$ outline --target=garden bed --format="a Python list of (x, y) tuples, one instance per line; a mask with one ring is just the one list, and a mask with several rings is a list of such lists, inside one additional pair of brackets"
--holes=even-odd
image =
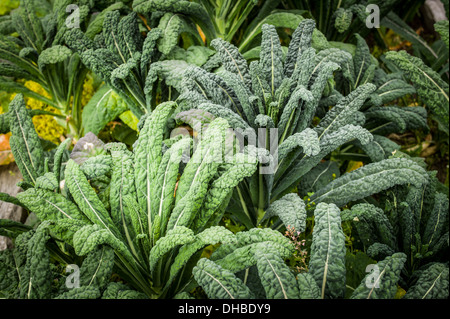
[[(156, 0), (90, 1), (10, 0), (0, 6), (0, 298), (9, 299), (279, 299), (448, 299), (449, 279), (449, 166), (449, 58), (448, 1), (350, 1)], [(197, 311), (185, 302), (178, 313)]]

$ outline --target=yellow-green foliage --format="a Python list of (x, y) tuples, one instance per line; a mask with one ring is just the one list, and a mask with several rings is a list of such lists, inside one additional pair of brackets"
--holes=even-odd
[[(44, 139), (58, 144), (61, 142), (60, 137), (64, 132), (64, 127), (58, 124), (54, 117), (49, 115), (37, 115), (33, 117), (33, 123), (35, 127), (36, 131), (40, 137)], [(43, 110), (54, 113), (60, 114), (60, 111), (53, 107), (49, 106), (43, 102), (32, 98), (25, 98), (27, 108), (34, 110)], [(35, 82), (31, 81), (26, 81), (23, 85), (32, 91), (44, 96), (50, 98), (50, 95), (43, 89), (41, 85)], [(16, 93), (11, 95), (11, 100), (15, 97)]]
[(2, 0), (0, 3), (0, 16), (8, 14), (10, 11), (18, 7), (20, 3), (20, 1), (18, 0)]

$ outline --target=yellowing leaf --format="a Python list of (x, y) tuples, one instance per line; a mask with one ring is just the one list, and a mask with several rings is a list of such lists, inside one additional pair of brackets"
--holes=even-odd
[(137, 131), (137, 127), (139, 120), (130, 110), (129, 110), (119, 115), (119, 118), (128, 126), (132, 129), (136, 131)]
[(402, 288), (399, 286), (397, 287), (397, 291), (394, 297), (394, 299), (402, 299), (403, 297), (406, 293), (406, 291)]
[(346, 172), (350, 172), (355, 170), (363, 166), (363, 162), (359, 161), (349, 161), (349, 164), (348, 164)]
[(8, 14), (11, 10), (15, 9), (19, 6), (20, 2), (19, 0), (2, 0), (0, 4), (0, 16), (2, 16)]
[(204, 33), (201, 28), (197, 25), (197, 29), (204, 43), (206, 43), (206, 37)]

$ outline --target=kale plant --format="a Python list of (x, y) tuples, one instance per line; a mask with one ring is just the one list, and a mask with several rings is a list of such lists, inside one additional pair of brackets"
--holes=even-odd
[[(228, 0), (211, 0), (179, 1), (171, 0), (167, 1), (157, 0), (134, 0), (133, 5), (133, 10), (148, 17), (148, 19), (154, 23), (153, 27), (164, 29), (171, 34), (169, 40), (160, 43), (159, 47), (165, 53), (178, 43), (180, 37), (185, 47), (192, 44), (201, 45), (210, 45), (214, 39), (219, 38), (236, 45), (242, 54), (256, 47), (264, 24), (271, 24), (281, 29), (289, 29), (294, 30), (304, 18), (296, 11), (283, 10), (277, 9), (281, 0), (268, 0), (261, 3), (255, 0), (232, 1)], [(313, 35), (319, 46), (324, 37), (317, 29)], [(169, 42), (173, 45), (168, 46)]]
[[(311, 47), (312, 35), (315, 25), (313, 20), (303, 20), (294, 33), (286, 54), (284, 55), (275, 27), (270, 25), (263, 25), (261, 48), (259, 61), (252, 61), (249, 66), (236, 47), (220, 38), (212, 41), (223, 65), (215, 74), (198, 67), (190, 67), (186, 69), (183, 80), (184, 91), (179, 98), (183, 110), (199, 109), (227, 119), (233, 129), (238, 130), (249, 139), (265, 128), (266, 135), (258, 138), (259, 173), (268, 165), (273, 171), (268, 174), (257, 173), (243, 181), (236, 189), (229, 210), (248, 228), (261, 224), (269, 226), (271, 216), (278, 215), (287, 227), (286, 212), (294, 216), (306, 208), (303, 201), (289, 193), (305, 179), (301, 193), (314, 192), (314, 202), (327, 201), (337, 198), (339, 207), (352, 200), (361, 199), (398, 184), (411, 183), (421, 185), (426, 178), (425, 170), (407, 159), (389, 159), (392, 150), (398, 149), (386, 138), (375, 138), (365, 127), (366, 118), (385, 119), (387, 115), (402, 113), (395, 108), (374, 111), (373, 107), (364, 113), (359, 110), (378, 88), (373, 84), (363, 80), (344, 97), (328, 87), (334, 72), (340, 69), (346, 74), (345, 66), (354, 62), (349, 53), (333, 48), (317, 52)], [(339, 170), (333, 162), (321, 163), (323, 159), (341, 146), (349, 143), (362, 147), (373, 158), (373, 162), (354, 173), (339, 177)], [(406, 113), (419, 122), (418, 126), (423, 125), (423, 112), (414, 110)], [(404, 119), (397, 116), (398, 121), (385, 123), (397, 128), (397, 122), (406, 125)], [(326, 105), (323, 117), (315, 122), (315, 115), (322, 110)], [(333, 173), (336, 178), (331, 185), (341, 185), (337, 188), (329, 188), (327, 184), (332, 180)], [(279, 144), (276, 153), (271, 144), (274, 140)], [(277, 128), (277, 132), (270, 138), (272, 128)], [(380, 169), (385, 173), (388, 178), (381, 178)], [(322, 176), (326, 179), (318, 183), (314, 183)], [(281, 226), (278, 222), (271, 227)], [(363, 63), (361, 69), (369, 66)], [(198, 120), (207, 122), (207, 118)]]
[[(105, 104), (104, 98), (115, 93), (122, 98), (125, 103), (119, 110), (108, 107), (111, 116), (106, 116), (106, 120), (128, 108), (138, 120), (145, 114), (150, 112), (161, 102), (175, 100), (180, 90), (180, 75), (185, 68), (191, 64), (202, 66), (213, 52), (206, 47), (192, 46), (187, 51), (181, 48), (172, 46), (170, 50), (165, 50), (160, 43), (169, 41), (172, 35), (168, 28), (150, 28), (135, 11), (122, 18), (119, 11), (115, 10), (106, 13), (103, 20), (102, 31), (93, 39), (79, 29), (72, 29), (65, 35), (65, 43), (73, 50), (79, 54), (82, 62), (106, 83), (105, 89), (94, 98), (92, 110), (96, 109), (97, 104)], [(143, 32), (147, 33), (144, 38)]]
[[(188, 287), (192, 279), (191, 270), (205, 246), (231, 240), (233, 234), (223, 227), (217, 226), (229, 201), (233, 188), (244, 178), (254, 173), (257, 165), (256, 157), (249, 152), (236, 154), (226, 120), (219, 118), (213, 120), (207, 128), (191, 156), (192, 139), (187, 135), (175, 135), (167, 139), (167, 120), (176, 107), (174, 102), (162, 103), (143, 121), (138, 138), (131, 153), (122, 143), (112, 143), (104, 145), (91, 134), (80, 140), (66, 163), (61, 162), (68, 142), (60, 145), (53, 156), (54, 162), (51, 169), (25, 106), (22, 94), (18, 95), (11, 103), (10, 108), (15, 117), (10, 120), (15, 123), (11, 143), (12, 150), (24, 178), (23, 191), (15, 198), (3, 193), (1, 199), (22, 205), (35, 214), (41, 222), (46, 222), (51, 233), (58, 240), (60, 251), (70, 251), (77, 256), (85, 256), (101, 245), (113, 247), (115, 254), (115, 271), (134, 288), (152, 298), (164, 297), (169, 298)], [(181, 251), (179, 245), (186, 245)]]
[[(249, 298), (268, 299), (341, 299), (346, 297), (346, 292), (349, 283), (345, 273), (351, 270), (346, 268), (346, 255), (345, 238), (341, 225), (341, 211), (335, 204), (319, 203), (315, 209), (314, 215), (315, 219), (308, 270), (304, 272), (296, 273), (288, 267), (284, 260), (293, 249), (293, 245), (288, 241), (287, 245), (283, 245), (281, 239), (276, 242), (265, 242), (265, 237), (256, 234), (265, 232), (270, 233), (268, 229), (256, 229), (236, 234), (241, 239), (236, 243), (224, 244), (212, 254), (209, 259), (201, 258), (192, 271), (196, 280), (210, 298), (231, 299)], [(402, 252), (389, 254), (373, 266), (377, 267), (375, 272), (368, 273), (347, 297), (353, 299), (393, 299), (397, 292), (402, 270), (408, 257)], [(448, 298), (448, 283), (449, 273), (448, 264), (435, 264), (422, 274), (416, 286), (407, 292), (405, 297)]]
[[(412, 43), (412, 52), (415, 57), (419, 58), (429, 67), (435, 72), (436, 72), (448, 83), (449, 79), (448, 68), (448, 61), (449, 55), (448, 51), (449, 47), (449, 24), (448, 20), (443, 20), (436, 22), (434, 26), (435, 31), (440, 35), (440, 39), (435, 40), (432, 44), (428, 44), (426, 40), (418, 34), (394, 12), (391, 12), (381, 19), (381, 24), (385, 27), (392, 30), (406, 40)], [(448, 19), (448, 11), (446, 11), (447, 19)]]
[[(349, 210), (342, 211), (342, 221), (349, 221), (356, 229), (363, 248), (370, 257), (376, 260), (381, 260), (387, 256), (400, 251), (405, 253), (407, 258), (403, 269), (400, 284), (407, 292), (406, 297), (419, 298), (436, 298), (436, 290), (430, 291), (435, 280), (441, 283), (448, 281), (448, 224), (449, 220), (448, 211), (449, 202), (448, 195), (442, 193), (443, 189), (435, 177), (433, 172), (429, 172), (430, 178), (429, 182), (421, 188), (410, 186), (399, 186), (385, 192), (378, 203), (371, 204), (367, 203), (362, 203), (355, 205)], [(435, 273), (437, 277), (427, 277), (429, 272)], [(446, 268), (447, 274), (443, 273)], [(436, 268), (441, 270), (436, 272)]]
[[(25, 225), (6, 220), (7, 224), (2, 220), (1, 226), (5, 229), (16, 229), (14, 239), (15, 248), (0, 252), (0, 297), (11, 299), (95, 299), (99, 298), (106, 299), (142, 299), (148, 297), (122, 283), (110, 281), (114, 264), (114, 252), (111, 247), (104, 245), (99, 246), (91, 251), (82, 261), (79, 269), (75, 270), (79, 277), (72, 282), (70, 277), (65, 274), (66, 268), (64, 264), (71, 262), (56, 261), (51, 253), (52, 247), (56, 244), (50, 233), (50, 221), (41, 222), (35, 229), (23, 229)], [(18, 228), (22, 228), (21, 232), (17, 232)]]
[(425, 39), (420, 36), (407, 24), (392, 11), (381, 20), (382, 25), (394, 31), (412, 44), (412, 50), (411, 55), (404, 51), (396, 52), (387, 52), (382, 58), (389, 69), (401, 71), (406, 79), (413, 84), (417, 91), (419, 101), (427, 107), (433, 118), (438, 124), (438, 129), (444, 132), (448, 135), (449, 107), (449, 88), (448, 84), (449, 80), (449, 42), (448, 1), (444, 1), (445, 5), (447, 20), (443, 20), (439, 21), (434, 24), (435, 31), (440, 35), (440, 39), (435, 40), (431, 45)]
[[(416, 94), (416, 89), (405, 80), (402, 72), (387, 73), (376, 59), (370, 54), (370, 50), (366, 42), (359, 34), (355, 34), (356, 46), (349, 45), (344, 49), (335, 48), (334, 51), (347, 58), (339, 60), (340, 69), (335, 73), (334, 82), (330, 95), (323, 98), (320, 103), (320, 107), (316, 115), (322, 116), (328, 107), (332, 106), (335, 101), (368, 83), (375, 85), (375, 89), (361, 107), (358, 122), (373, 135), (373, 141), (365, 145), (358, 143), (351, 143), (343, 147), (332, 156), (337, 159), (347, 159), (363, 161), (364, 163), (380, 161), (389, 157), (392, 153), (400, 150), (400, 146), (387, 137), (392, 133), (403, 133), (409, 131), (430, 131), (427, 122), (427, 110), (421, 106), (402, 106), (396, 105), (406, 97)], [(323, 56), (332, 57), (329, 53)], [(366, 154), (361, 154), (360, 149)]]
[(341, 1), (331, 0), (320, 0), (316, 1), (304, 0), (295, 1), (289, 0), (282, 1), (283, 8), (292, 10), (295, 9), (304, 11), (303, 15), (314, 18), (317, 22), (319, 30), (331, 41), (348, 41), (354, 33), (360, 33), (365, 37), (377, 29), (366, 27), (366, 21), (369, 16), (370, 23), (375, 20), (368, 15), (373, 13), (373, 9), (365, 10), (370, 5), (374, 5), (378, 6), (380, 20), (388, 14), (395, 12), (403, 17), (401, 19), (408, 19), (415, 15), (424, 1), (421, 0), (405, 2), (397, 0), (391, 1), (365, 1), (345, 0)]

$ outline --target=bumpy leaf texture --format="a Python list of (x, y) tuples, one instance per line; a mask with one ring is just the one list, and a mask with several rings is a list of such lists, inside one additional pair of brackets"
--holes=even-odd
[(299, 291), (299, 298), (302, 299), (320, 299), (321, 296), (319, 287), (318, 286), (312, 275), (308, 273), (300, 273), (297, 275), (297, 279)]
[(247, 299), (252, 298), (252, 294), (248, 287), (238, 278), (231, 272), (223, 268), (206, 258), (202, 258), (193, 269), (193, 274), (196, 281), (205, 291), (209, 298), (214, 299)]
[(429, 67), (419, 58), (411, 56), (405, 51), (391, 51), (386, 54), (386, 59), (392, 62), (403, 71), (405, 75), (414, 85), (419, 96), (428, 107), (434, 116), (434, 118), (439, 124), (439, 128), (448, 134), (449, 108), (449, 85), (443, 81), (438, 74)]
[(299, 292), (295, 277), (284, 261), (276, 252), (276, 247), (271, 249), (271, 245), (267, 245), (263, 248), (256, 250), (255, 255), (257, 262), (257, 266), (260, 279), (265, 291), (267, 299), (298, 299)]
[(284, 224), (286, 228), (293, 227), (296, 231), (300, 232), (304, 232), (306, 225), (306, 214), (305, 203), (297, 194), (291, 193), (287, 194), (278, 200), (273, 202), (269, 207), (264, 217), (269, 218), (273, 216), (278, 216)]
[(311, 200), (317, 203), (321, 202), (334, 203), (339, 206), (343, 206), (349, 202), (363, 198), (387, 189), (395, 185), (404, 184), (412, 184), (418, 187), (425, 185), (428, 181), (428, 176), (423, 168), (411, 160), (404, 158), (392, 158), (375, 163), (371, 163), (349, 173), (343, 175), (312, 195)]
[(335, 205), (331, 204), (320, 203), (315, 210), (315, 225), (313, 231), (313, 239), (311, 247), (311, 255), (309, 265), (309, 273), (314, 279), (316, 283), (320, 288), (321, 298), (343, 298), (345, 294), (346, 269), (345, 266), (345, 237), (341, 227), (340, 209)]
[(126, 285), (122, 283), (115, 282), (111, 282), (101, 297), (103, 299), (149, 299), (146, 295), (142, 293), (132, 289)]
[(435, 263), (430, 266), (420, 274), (420, 276), (415, 285), (409, 289), (404, 297), (406, 299), (447, 299), (449, 295), (449, 269), (447, 265), (440, 263)]
[(402, 253), (396, 253), (375, 264), (377, 269), (371, 273), (367, 274), (359, 286), (355, 290), (351, 296), (351, 299), (393, 299), (397, 291), (397, 284), (400, 278), (400, 274), (406, 260), (406, 255)]
[(11, 149), (16, 160), (16, 162), (23, 176), (25, 181), (34, 184), (39, 176), (43, 175), (44, 169), (43, 149), (39, 138), (34, 128), (32, 120), (26, 108), (24, 98), (22, 94), (17, 94), (9, 106), (11, 136), (10, 141)]
[(386, 245), (392, 249), (396, 250), (397, 244), (393, 228), (388, 218), (383, 210), (371, 204), (362, 203), (354, 205), (351, 210), (347, 210), (342, 213), (342, 219), (351, 220), (355, 226), (365, 247), (369, 248), (375, 241)]
[(78, 165), (72, 159), (67, 164), (65, 173), (66, 179), (66, 183), (75, 202), (84, 215), (87, 216), (92, 223), (97, 225), (110, 234), (114, 236), (119, 236), (120, 233), (116, 225), (112, 222), (110, 215), (101, 201), (98, 197), (95, 191), (91, 186)]
[(52, 273), (50, 270), (50, 254), (46, 247), (46, 242), (50, 239), (47, 222), (42, 222), (38, 227), (32, 238), (28, 241), (25, 266), (22, 273), (20, 275), (20, 298), (25, 299), (44, 299), (50, 297), (52, 280)]

